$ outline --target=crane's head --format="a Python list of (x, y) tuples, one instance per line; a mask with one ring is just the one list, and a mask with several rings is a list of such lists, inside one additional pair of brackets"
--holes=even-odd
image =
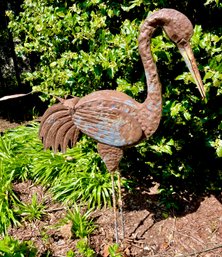
[(183, 14), (173, 9), (163, 9), (158, 12), (161, 12), (159, 18), (159, 20), (162, 24), (164, 30), (168, 36), (178, 47), (180, 51), (180, 52), (184, 59), (195, 81), (202, 97), (204, 98), (205, 96), (205, 92), (199, 71), (198, 70), (196, 62), (190, 44), (190, 40), (193, 34), (193, 27), (189, 19)]

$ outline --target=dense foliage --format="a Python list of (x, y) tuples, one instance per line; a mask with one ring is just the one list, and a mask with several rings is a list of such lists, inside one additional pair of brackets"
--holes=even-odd
[[(221, 4), (217, 1), (200, 2), (199, 6), (186, 1), (178, 3), (171, 1), (145, 1), (139, 0), (129, 1), (103, 1), (99, 0), (89, 1), (34, 1), (24, 0), (23, 11), (17, 16), (13, 16), (13, 12), (8, 12), (11, 21), (10, 27), (16, 42), (16, 55), (25, 62), (32, 62), (33, 69), (24, 71), (22, 75), (23, 83), (29, 83), (35, 91), (42, 91), (42, 100), (58, 96), (73, 95), (82, 96), (90, 92), (101, 89), (116, 89), (124, 92), (134, 97), (139, 101), (143, 100), (146, 93), (143, 69), (138, 52), (137, 38), (140, 24), (147, 14), (157, 8), (166, 7), (174, 7), (186, 13), (196, 24), (192, 41), (192, 45), (203, 79), (207, 95), (206, 101), (202, 101), (193, 85), (192, 79), (175, 47), (160, 30), (152, 41), (152, 51), (158, 67), (163, 89), (164, 104), (163, 109), (163, 118), (159, 129), (153, 138), (137, 147), (137, 157), (142, 167), (142, 171), (145, 176), (151, 174), (161, 182), (166, 177), (170, 187), (174, 191), (171, 179), (180, 181), (194, 177), (198, 184), (200, 174), (204, 174), (206, 181), (200, 185), (202, 189), (220, 190), (220, 183), (208, 183), (216, 178), (221, 178), (221, 171), (219, 165), (219, 159), (222, 155), (221, 127), (221, 108), (219, 104), (221, 100), (222, 88), (221, 44), (220, 27), (214, 22), (211, 28), (204, 23), (202, 28), (197, 19), (191, 11), (191, 7), (201, 10), (209, 9), (208, 14), (212, 19), (212, 13), (221, 8)], [(132, 157), (128, 166), (131, 171), (136, 161)], [(133, 150), (127, 154), (132, 154)]]
[[(176, 195), (182, 199), (191, 200), (195, 197), (210, 193), (216, 193), (221, 190), (222, 174), (221, 166), (222, 148), (221, 130), (222, 67), (221, 29), (215, 18), (222, 6), (218, 0), (198, 1), (168, 1), (162, 0), (104, 1), (100, 0), (82, 1), (24, 0), (21, 13), (14, 15), (12, 11), (6, 12), (11, 21), (9, 26), (16, 44), (16, 52), (19, 62), (23, 62), (25, 67), (21, 75), (22, 83), (31, 85), (33, 91), (40, 91), (42, 100), (50, 99), (52, 104), (55, 100), (54, 96), (61, 96), (72, 95), (82, 96), (93, 91), (103, 89), (116, 89), (124, 92), (132, 96), (139, 101), (143, 101), (146, 94), (146, 88), (143, 69), (138, 52), (137, 38), (141, 22), (150, 12), (163, 7), (175, 8), (185, 13), (195, 25), (192, 45), (206, 89), (207, 97), (205, 101), (201, 100), (188, 71), (176, 48), (161, 30), (157, 31), (152, 41), (152, 49), (154, 58), (157, 63), (160, 77), (163, 87), (163, 116), (159, 129), (149, 141), (143, 142), (135, 148), (128, 149), (122, 162), (122, 171), (124, 176), (147, 187), (154, 181), (160, 184), (160, 191), (166, 204), (170, 203), (169, 198)], [(41, 153), (41, 145), (33, 139), (34, 147), (40, 152), (37, 159), (33, 159), (29, 162), (29, 153), (23, 163), (19, 162), (20, 166), (12, 169), (19, 178), (28, 176), (31, 167), (33, 177), (37, 181), (47, 185), (51, 184), (55, 196), (62, 201), (79, 200), (74, 190), (82, 190), (82, 198), (90, 203), (90, 206), (109, 204), (110, 186), (108, 182), (109, 175), (105, 175), (98, 156), (94, 150), (94, 144), (84, 137), (78, 147), (72, 153), (76, 159), (70, 161), (68, 155), (55, 155), (51, 152)], [(88, 195), (84, 195), (85, 189), (79, 187), (85, 184), (92, 184), (95, 192), (89, 188)], [(71, 176), (69, 186), (61, 175)], [(13, 154), (14, 160), (20, 158), (18, 154)], [(83, 169), (87, 175), (84, 179), (81, 173)], [(69, 169), (75, 170), (75, 176), (72, 175)], [(63, 187), (57, 184), (58, 180), (62, 181)], [(97, 168), (98, 164), (102, 167), (102, 172)], [(10, 160), (9, 165), (16, 164)], [(6, 149), (11, 149), (6, 143)], [(96, 175), (97, 179), (93, 180)]]
[[(144, 100), (146, 93), (145, 77), (138, 51), (138, 34), (140, 25), (147, 15), (157, 9), (165, 7), (178, 9), (187, 15), (195, 25), (192, 45), (208, 96), (204, 101), (200, 99), (199, 92), (195, 89), (191, 76), (175, 46), (161, 30), (157, 30), (152, 41), (153, 56), (157, 64), (163, 88), (163, 115), (159, 129), (153, 137), (135, 147), (126, 150), (121, 166), (121, 170), (124, 177), (123, 184), (132, 194), (141, 194), (137, 189), (148, 188), (154, 182), (159, 182), (159, 191), (164, 205), (175, 210), (182, 211), (180, 203), (184, 201), (190, 203), (212, 193), (216, 195), (221, 191), (222, 179), (221, 160), (222, 156), (221, 119), (222, 109), (221, 105), (222, 93), (222, 66), (221, 29), (219, 21), (222, 4), (217, 0), (188, 1), (160, 0), (105, 1), (101, 0), (84, 1), (62, 0), (24, 0), (20, 12), (8, 10), (6, 14), (10, 20), (8, 27), (13, 35), (16, 56), (13, 60), (18, 62), (21, 72), (18, 85), (31, 87), (33, 91), (41, 91), (41, 100), (55, 102), (55, 96), (64, 96), (71, 95), (82, 96), (96, 90), (105, 89), (114, 89), (125, 92), (140, 102)], [(27, 127), (21, 127), (5, 133), (0, 138), (0, 233), (5, 235), (10, 224), (17, 225), (24, 221), (39, 219), (45, 214), (45, 206), (37, 201), (35, 194), (30, 204), (22, 203), (13, 188), (13, 182), (29, 180), (40, 183), (50, 190), (55, 200), (61, 201), (68, 207), (77, 202), (93, 208), (111, 205), (111, 185), (110, 176), (96, 151), (94, 141), (83, 136), (76, 147), (63, 154), (44, 151), (38, 136), (38, 123)], [(81, 238), (77, 245), (78, 252), (85, 256), (94, 256), (94, 251), (88, 247), (87, 236), (96, 228), (89, 218), (90, 210), (83, 215), (76, 204), (74, 209), (69, 211), (66, 218), (72, 222), (72, 233), (77, 237)], [(23, 243), (6, 236), (0, 243), (0, 254), (7, 256), (13, 252), (18, 256), (22, 256), (29, 251), (31, 256), (35, 256), (36, 250), (30, 242)], [(109, 248), (110, 256), (118, 256), (118, 245)], [(71, 249), (66, 256), (76, 256)]]

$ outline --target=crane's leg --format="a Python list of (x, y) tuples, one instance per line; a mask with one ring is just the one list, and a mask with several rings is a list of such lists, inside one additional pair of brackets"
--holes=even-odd
[[(118, 174), (118, 205), (120, 209), (121, 215), (122, 228), (124, 225), (123, 220), (122, 206), (121, 191), (121, 184), (119, 170), (118, 172), (119, 163), (123, 155), (123, 150), (119, 148), (111, 146), (104, 144), (98, 143), (97, 147), (99, 153), (101, 157), (105, 163), (107, 168), (111, 174), (112, 182), (113, 205), (114, 216), (115, 222), (114, 221), (115, 233), (115, 239), (118, 244), (119, 239), (118, 235), (118, 231), (117, 210), (117, 206), (115, 188), (114, 178), (114, 174), (117, 170)], [(121, 229), (123, 229), (123, 237), (124, 235), (124, 228)]]
[(114, 220), (115, 236), (115, 240), (117, 244), (119, 242), (118, 229), (118, 224), (117, 209), (116, 197), (115, 190), (114, 175), (113, 171), (112, 173), (111, 171), (112, 187), (112, 198), (113, 204)]
[(125, 224), (123, 214), (123, 203), (122, 199), (121, 184), (121, 176), (119, 170), (117, 170), (118, 182), (118, 205), (120, 212), (121, 221), (122, 237), (124, 240), (125, 236)]

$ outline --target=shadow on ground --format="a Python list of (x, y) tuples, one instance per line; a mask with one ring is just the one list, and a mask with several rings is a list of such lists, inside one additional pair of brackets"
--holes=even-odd
[[(222, 205), (222, 196), (221, 192), (222, 182), (222, 163), (221, 158), (217, 158), (214, 150), (206, 145), (203, 136), (202, 140), (191, 139), (183, 148), (174, 155), (169, 155), (163, 154), (162, 156), (149, 152), (146, 157), (142, 157), (135, 148), (130, 148), (125, 151), (124, 159), (121, 164), (122, 176), (133, 181), (133, 185), (129, 185), (129, 189), (125, 197), (125, 210), (147, 210), (152, 213), (154, 220), (166, 219), (168, 216), (177, 217), (181, 217), (194, 212), (198, 209), (202, 201), (207, 197), (214, 196)], [(180, 168), (183, 163), (186, 163), (184, 168), (180, 172)], [(146, 162), (154, 163), (153, 168)]]

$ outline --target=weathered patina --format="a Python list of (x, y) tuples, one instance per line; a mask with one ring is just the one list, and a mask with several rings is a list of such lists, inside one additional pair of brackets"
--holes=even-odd
[[(67, 100), (61, 99), (59, 103), (49, 108), (45, 113), (42, 118), (39, 135), (43, 142), (45, 148), (51, 148), (55, 151), (60, 150), (64, 152), (68, 146), (72, 147), (76, 144), (80, 132), (84, 133), (98, 142), (98, 152), (112, 175), (113, 182), (113, 173), (118, 169), (119, 163), (122, 157), (124, 148), (132, 146), (149, 137), (157, 130), (161, 118), (162, 108), (161, 84), (160, 84), (156, 66), (152, 57), (150, 45), (150, 39), (157, 26), (161, 26), (169, 37), (178, 47), (190, 71), (194, 78), (202, 97), (205, 96), (204, 88), (197, 67), (189, 42), (193, 32), (193, 28), (191, 23), (187, 17), (178, 11), (171, 9), (162, 9), (147, 17), (141, 27), (138, 42), (140, 54), (144, 68), (147, 86), (147, 97), (143, 103), (139, 103), (129, 96), (121, 92), (110, 90), (103, 90), (94, 92), (80, 99), (76, 97)], [(113, 198), (114, 205), (116, 201), (114, 193)], [(116, 230), (116, 241), (118, 241), (118, 235)], [(116, 218), (116, 205), (114, 207), (115, 216)], [(120, 208), (122, 202), (119, 198)], [(117, 219), (115, 226), (117, 231)], [(121, 192), (119, 183), (119, 194)]]

